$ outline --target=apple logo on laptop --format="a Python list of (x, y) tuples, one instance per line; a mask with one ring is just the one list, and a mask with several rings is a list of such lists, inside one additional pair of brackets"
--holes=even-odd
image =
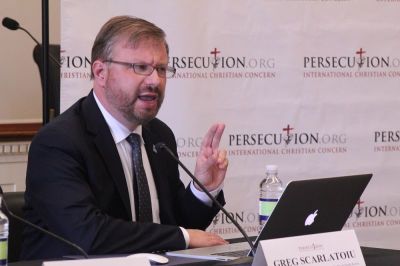
[(305, 222), (305, 226), (309, 226), (313, 224), (315, 219), (318, 214), (317, 215), (318, 210), (318, 209), (314, 211), (314, 213), (309, 214), (306, 219)]

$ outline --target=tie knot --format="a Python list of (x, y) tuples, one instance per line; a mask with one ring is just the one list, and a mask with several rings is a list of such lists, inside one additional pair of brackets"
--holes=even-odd
[(131, 145), (131, 146), (136, 147), (140, 147), (141, 139), (139, 135), (135, 133), (131, 133), (126, 139)]

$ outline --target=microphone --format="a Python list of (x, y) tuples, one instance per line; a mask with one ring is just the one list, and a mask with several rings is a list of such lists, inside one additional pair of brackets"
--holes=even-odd
[[(36, 44), (40, 46), (41, 45), (37, 39), (27, 30), (25, 28), (21, 27), (17, 21), (13, 19), (8, 17), (4, 17), (2, 21), (2, 25), (6, 28), (10, 30), (16, 30), (20, 29), (27, 33)], [(50, 54), (49, 55), (50, 59), (56, 64), (61, 67), (61, 65), (59, 61)]]
[(5, 213), (17, 220), (23, 223), (28, 226), (33, 228), (39, 231), (60, 241), (76, 250), (86, 258), (88, 258), (89, 257), (87, 253), (80, 247), (77, 244), (73, 243), (66, 239), (43, 228), (32, 223), (27, 220), (22, 218), (10, 211), (4, 198), (2, 190), (0, 186), (0, 195), (2, 198), (2, 203), (0, 200), (0, 204), (3, 203), (2, 206), (4, 206)]
[(187, 168), (172, 151), (165, 143), (160, 142), (160, 143), (155, 144), (154, 147), (156, 153), (161, 150), (163, 149), (168, 152), (168, 153), (183, 169), (192, 179), (201, 189), (212, 201), (228, 218), (236, 227), (244, 237), (245, 239), (248, 243), (250, 247), (253, 258), (255, 255), (255, 250), (254, 246), (252, 242), (244, 230), (236, 221), (230, 213), (215, 199), (204, 186)]
[(6, 17), (5, 17), (2, 22), (3, 26), (11, 30), (16, 30), (20, 28), (19, 23), (16, 21), (10, 18)]

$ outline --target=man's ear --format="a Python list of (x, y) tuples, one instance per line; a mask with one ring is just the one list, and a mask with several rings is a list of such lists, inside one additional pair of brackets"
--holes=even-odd
[(92, 63), (92, 69), (94, 77), (95, 78), (93, 79), (99, 83), (104, 83), (107, 77), (108, 73), (108, 69), (105, 63), (99, 60), (97, 60)]

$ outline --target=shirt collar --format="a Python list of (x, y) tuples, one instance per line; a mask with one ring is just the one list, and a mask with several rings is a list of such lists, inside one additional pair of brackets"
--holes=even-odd
[(97, 98), (96, 93), (93, 93), (96, 102), (104, 118), (110, 129), (112, 135), (114, 139), (115, 143), (119, 143), (127, 138), (131, 133), (135, 133), (141, 136), (142, 138), (142, 126), (140, 125), (132, 132), (128, 129), (121, 123), (112, 116), (105, 108), (101, 103), (99, 99)]

